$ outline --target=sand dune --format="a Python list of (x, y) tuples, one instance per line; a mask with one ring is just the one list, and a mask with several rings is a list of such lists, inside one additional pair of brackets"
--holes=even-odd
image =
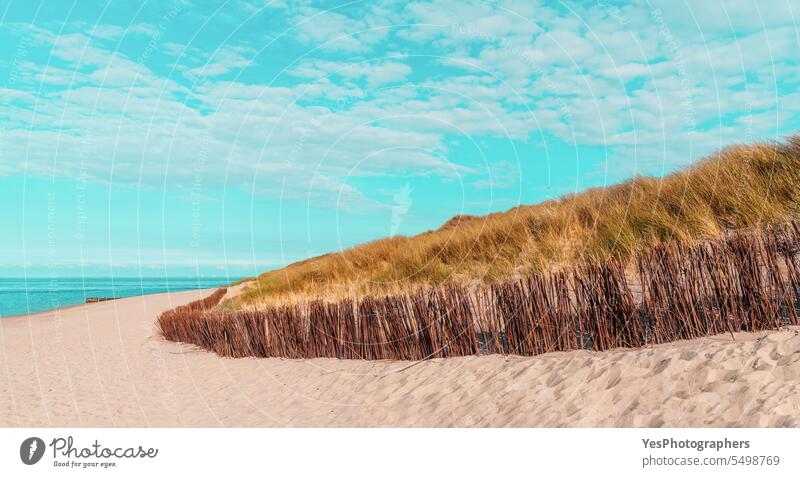
[(328, 360), (227, 359), (180, 344), (165, 341), (155, 335), (154, 320), (164, 310), (200, 298), (211, 291), (192, 291), (116, 300), (23, 317), (0, 319), (0, 426), (248, 426), (800, 426), (800, 328), (775, 332), (721, 336), (636, 350), (557, 353), (530, 358), (494, 356), (458, 358), (420, 362), (377, 362)]

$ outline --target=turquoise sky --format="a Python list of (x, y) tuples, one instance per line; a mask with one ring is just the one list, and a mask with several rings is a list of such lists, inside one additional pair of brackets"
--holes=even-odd
[(778, 139), (800, 128), (800, 32), (796, 25), (800, 7), (790, 1), (655, 1), (638, 3), (525, 1), (339, 2), (72, 2), (23, 0), (0, 5), (0, 224), (0, 276), (68, 276), (251, 275), (301, 259), (393, 234), (412, 234), (435, 228), (457, 213), (483, 214), (624, 180), (635, 174), (664, 175), (728, 143)]

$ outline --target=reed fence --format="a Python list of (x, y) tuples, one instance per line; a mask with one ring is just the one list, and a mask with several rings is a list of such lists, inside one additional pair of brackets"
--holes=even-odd
[(746, 231), (691, 245), (676, 243), (660, 245), (630, 259), (584, 263), (567, 270), (532, 275), (493, 284), (470, 286), (449, 284), (404, 294), (347, 299), (336, 302), (312, 301), (303, 304), (231, 311), (215, 308), (226, 292), (222, 288), (205, 299), (163, 313), (157, 323), (164, 338), (193, 344), (227, 357), (256, 357), (420, 360), (434, 358), (496, 353), (530, 356), (546, 352), (584, 349), (600, 351), (618, 347), (635, 347), (717, 334), (771, 329), (798, 324), (798, 305), (800, 301), (800, 222), (791, 222), (754, 231)]

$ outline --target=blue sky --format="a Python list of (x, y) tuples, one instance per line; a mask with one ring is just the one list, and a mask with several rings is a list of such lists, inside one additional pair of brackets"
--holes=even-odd
[(789, 0), (761, 3), (753, 1), (547, 2), (541, 1), (311, 2), (39, 2), (24, 0), (0, 5), (0, 222), (7, 227), (0, 237), (0, 276), (64, 276), (251, 275), (301, 259), (393, 234), (412, 234), (435, 228), (457, 213), (485, 214), (623, 180), (636, 174), (663, 175), (730, 143), (777, 139), (800, 129), (800, 31), (795, 25), (800, 9)]

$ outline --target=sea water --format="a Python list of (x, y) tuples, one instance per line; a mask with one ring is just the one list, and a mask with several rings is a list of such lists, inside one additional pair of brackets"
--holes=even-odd
[(238, 277), (228, 277), (138, 278), (59, 278), (0, 278), (0, 317), (32, 313), (85, 303), (87, 298), (119, 298), (158, 293), (210, 288), (226, 285), (238, 279)]

